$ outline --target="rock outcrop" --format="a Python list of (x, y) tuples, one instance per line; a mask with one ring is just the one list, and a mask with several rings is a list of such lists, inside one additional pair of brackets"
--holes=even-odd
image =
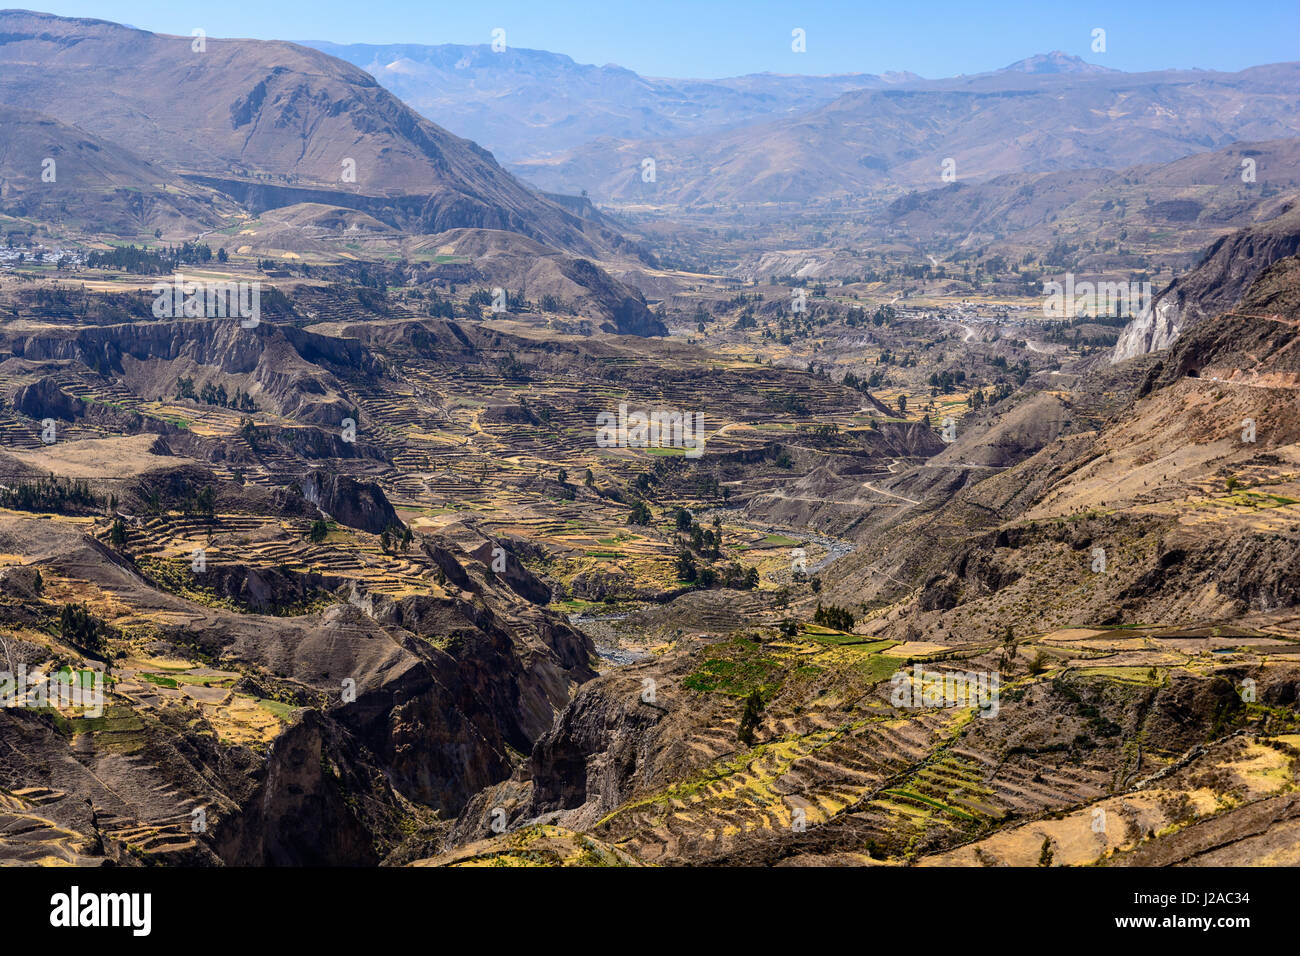
[(372, 482), (361, 481), (345, 474), (328, 474), (318, 470), (302, 479), (298, 486), (305, 497), (322, 511), (342, 524), (374, 534), (379, 534), (388, 529), (402, 524), (395, 510), (380, 487)]
[(1254, 279), (1271, 263), (1300, 252), (1300, 207), (1293, 207), (1277, 218), (1224, 237), (1215, 242), (1195, 269), (1177, 278), (1154, 298), (1151, 307), (1126, 326), (1115, 347), (1111, 361), (1116, 362), (1168, 348), (1182, 332), (1206, 318), (1231, 309), (1239, 302)]

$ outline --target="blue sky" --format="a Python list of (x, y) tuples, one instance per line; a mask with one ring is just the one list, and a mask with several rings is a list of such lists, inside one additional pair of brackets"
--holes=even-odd
[[(680, 2), (673, 0), (584, 0), (580, 2), (493, 2), (489, 0), (273, 0), (261, 4), (179, 0), (54, 0), (38, 8), (56, 14), (114, 20), (158, 32), (185, 34), (200, 26), (210, 35), (356, 43), (488, 43), (494, 28), (504, 28), (508, 45), (565, 53), (582, 63), (615, 63), (646, 75), (712, 78), (756, 72), (825, 73), (909, 70), (930, 78), (995, 69), (1029, 55), (1058, 49), (1113, 68), (1131, 71), (1170, 68), (1238, 69), (1257, 64), (1300, 59), (1300, 3), (1295, 0), (1248, 0), (1233, 4), (1203, 0), (1058, 3), (1049, 1), (984, 4), (939, 0), (882, 3), (871, 0)], [(806, 30), (807, 53), (791, 52), (791, 30)], [(1106, 53), (1092, 53), (1092, 30), (1106, 29)]]

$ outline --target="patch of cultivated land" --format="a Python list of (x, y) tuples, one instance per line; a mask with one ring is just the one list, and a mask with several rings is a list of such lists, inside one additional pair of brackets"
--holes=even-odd
[[(428, 317), (400, 289), (365, 304), (322, 283), (298, 291), (312, 312), (245, 332), (140, 322), (82, 331), (60, 315), (20, 316), (4, 335), (44, 318), (54, 342), (89, 334), (151, 355), (117, 373), (80, 344), (34, 349), (0, 367), (6, 481), (0, 495), (0, 625), (10, 661), (104, 666), (110, 678), (104, 715), (8, 714), (0, 734), (37, 733), (57, 797), (33, 794), (22, 770), (0, 780), (4, 811), (31, 821), (32, 846), (3, 843), (6, 860), (76, 861), (108, 833), (103, 854), (154, 860), (425, 862), (458, 866), (737, 863), (1052, 865), (1282, 856), (1295, 780), (1297, 651), (1293, 563), (1300, 475), (1287, 391), (1184, 376), (1141, 392), (1138, 372), (1090, 373), (1088, 358), (1024, 323), (981, 321), (941, 297), (889, 307), (855, 289), (794, 314), (772, 286), (759, 299), (693, 292), (705, 331), (656, 339), (554, 332), (541, 312), (479, 322)], [(598, 416), (620, 408), (700, 414), (704, 452), (597, 444)], [(281, 850), (260, 843), (256, 805), (295, 815), (298, 792), (249, 789), (274, 771), (313, 795), (342, 844), (323, 845), (312, 823)], [(917, 668), (997, 681), (996, 708), (899, 702)], [(216, 837), (196, 840), (184, 824), (195, 807), (209, 808)], [(1241, 440), (1242, 418), (1256, 421), (1257, 441)], [(58, 423), (53, 443), (41, 440), (44, 417)]]

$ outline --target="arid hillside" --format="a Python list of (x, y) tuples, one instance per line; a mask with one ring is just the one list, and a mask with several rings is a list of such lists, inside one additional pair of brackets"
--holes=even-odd
[[(1013, 865), (1294, 862), (1297, 669), (1294, 664), (1300, 544), (1300, 435), (1293, 412), (1300, 259), (1290, 258), (1263, 272), (1238, 310), (1201, 323), (1164, 358), (1128, 384), (1098, 429), (1072, 429), (1004, 459), (954, 493), (932, 488), (924, 472), (988, 446), (988, 429), (897, 476), (876, 493), (916, 498), (873, 526), (861, 549), (821, 570), (818, 589), (794, 583), (788, 601), (753, 605), (730, 625), (693, 595), (614, 626), (650, 638), (647, 658), (587, 684), (512, 779), (475, 797), (455, 826), (452, 848), (428, 863), (515, 862), (537, 853), (559, 865), (593, 852), (653, 863)], [(998, 681), (996, 700), (921, 703), (947, 676)], [(492, 836), (493, 817), (509, 819), (507, 834)]]
[(0, 99), (9, 104), (40, 103), (43, 113), (131, 151), (147, 143), (150, 161), (259, 210), (300, 201), (325, 201), (373, 213), (426, 233), (467, 226), (511, 230), (587, 256), (608, 248), (614, 235), (603, 235), (525, 187), (499, 167), (487, 151), (423, 119), (360, 70), (318, 51), (281, 42), (162, 36), (99, 20), (71, 19), (21, 11), (0, 13)]
[[(635, 35), (612, 53), (747, 75), (701, 80), (654, 77), (513, 45), (529, 36), (522, 14), (494, 47), (436, 42), (479, 33), (480, 10), (410, 10), (394, 43), (299, 45), (260, 25), (245, 39), (162, 33), (102, 20), (0, 10), (0, 868), (86, 866), (127, 883), (156, 867), (237, 868), (252, 888), (257, 867), (417, 868), (364, 882), (448, 880), (462, 866), (889, 866), (894, 895), (930, 866), (1105, 867), (1300, 864), (1300, 68), (1250, 16), (1185, 9), (1147, 44), (1181, 36), (1182, 19), (1224, 43), (1143, 51), (1120, 22), (1087, 34), (1058, 13), (1030, 42), (983, 13), (951, 44), (968, 11), (928, 11), (898, 35), (880, 27), (899, 11), (840, 8), (794, 27), (755, 9), (683, 21), (589, 9), (567, 34), (556, 9), (535, 20), (589, 57), (615, 27)], [(391, 7), (345, 12), (325, 3), (292, 35), (382, 40)], [(158, 918), (194, 920), (193, 900), (226, 899), (165, 873)], [(888, 54), (961, 76), (848, 72)], [(237, 32), (262, 18), (234, 10), (210, 24)], [(1056, 914), (1064, 884), (1029, 875)], [(272, 890), (277, 919), (304, 909)], [(958, 893), (971, 916), (991, 907)]]

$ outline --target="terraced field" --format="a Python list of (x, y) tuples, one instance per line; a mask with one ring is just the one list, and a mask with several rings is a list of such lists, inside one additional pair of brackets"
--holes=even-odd
[[(1031, 375), (1016, 398), (922, 384), (877, 341), (867, 359), (908, 372), (869, 392), (835, 378), (869, 363), (828, 355), (836, 370), (793, 367), (732, 346), (556, 334), (523, 320), (454, 323), (419, 317), (396, 297), (381, 319), (328, 303), (257, 340), (263, 352), (232, 362), (246, 343), (227, 327), (206, 330), (227, 350), (197, 363), (191, 328), (168, 326), (172, 357), (101, 375), (92, 354), (53, 345), (2, 365), (0, 607), (6, 653), (38, 662), (103, 660), (112, 678), (103, 716), (50, 712), (47, 724), (5, 723), (8, 735), (34, 734), (56, 768), (47, 793), (0, 774), (0, 794), (19, 839), (2, 853), (14, 861), (386, 860), (454, 865), (1121, 864), (1187, 849), (1236, 819), (1256, 821), (1294, 790), (1296, 628), (1287, 547), (1296, 536), (1300, 459), (1284, 433), (1257, 449), (1232, 438), (1244, 413), (1276, 422), (1278, 395), (1254, 388), (1248, 404), (1218, 384), (1186, 377), (1139, 396), (1139, 375), (1096, 383), (1083, 372)], [(701, 413), (707, 454), (688, 458), (684, 448), (599, 446), (597, 417), (621, 407)], [(995, 679), (996, 708), (899, 703), (897, 688), (927, 689), (911, 668)], [(298, 815), (302, 794), (338, 838), (297, 830), (288, 845), (265, 842), (256, 800)], [(253, 411), (177, 397), (189, 376), (253, 397)], [(247, 768), (275, 765), (291, 784), (253, 797)], [(938, 320), (914, 311), (888, 327), (888, 336), (931, 334)], [(941, 436), (938, 415), (961, 419), (958, 439)], [(57, 426), (53, 443), (41, 439), (47, 408)], [(191, 827), (197, 809), (218, 835)]]

